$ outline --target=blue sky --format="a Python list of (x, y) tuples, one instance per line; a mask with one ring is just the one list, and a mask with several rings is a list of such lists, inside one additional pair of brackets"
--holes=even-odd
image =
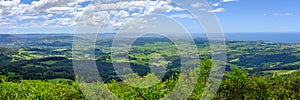
[[(82, 15), (87, 8), (93, 8), (90, 4), (93, 0), (0, 0), (0, 26), (1, 34), (39, 33), (74, 33), (79, 20)], [(227, 33), (260, 32), (270, 33), (273, 32), (300, 32), (300, 2), (296, 0), (207, 0), (212, 9), (208, 11), (216, 14), (224, 32)], [(104, 23), (108, 24), (107, 31), (114, 30), (123, 25), (131, 19), (137, 17), (141, 17), (150, 13), (158, 12), (166, 15), (176, 20), (187, 27), (190, 32), (201, 32), (201, 28), (196, 24), (194, 19), (180, 7), (171, 3), (170, 0), (158, 2), (152, 0), (150, 1), (143, 1), (137, 2), (135, 1), (118, 3), (114, 2), (106, 2), (97, 6), (101, 6), (96, 19), (92, 14), (89, 24), (97, 24), (97, 20), (101, 20), (105, 19)], [(202, 6), (195, 4), (191, 4), (191, 6)], [(139, 4), (142, 4), (146, 7), (141, 7)], [(116, 9), (113, 7), (120, 7), (120, 9)]]
[(225, 32), (280, 32), (300, 32), (300, 27), (299, 29), (300, 23), (300, 4), (299, 0), (240, 0), (240, 1), (228, 3), (220, 6), (221, 7), (225, 8), (225, 11), (221, 13), (217, 13), (217, 15), (220, 21)]

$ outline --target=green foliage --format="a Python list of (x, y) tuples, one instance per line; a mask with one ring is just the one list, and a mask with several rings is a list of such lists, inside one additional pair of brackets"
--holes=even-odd
[(248, 77), (248, 73), (246, 71), (242, 70), (237, 67), (233, 67), (231, 72), (230, 73), (226, 73), (225, 78), (226, 78), (223, 82), (220, 87), (221, 94), (219, 95), (226, 97), (227, 99), (234, 100), (238, 98), (248, 98), (246, 97), (250, 95), (248, 94), (247, 94), (249, 90), (250, 84), (250, 78)]
[[(162, 81), (149, 88), (140, 88), (134, 87), (122, 82), (118, 82), (113, 80), (108, 83), (94, 83), (89, 86), (86, 84), (81, 84), (81, 90), (77, 82), (61, 82), (28, 80), (24, 80), (16, 83), (12, 82), (7, 82), (6, 77), (2, 76), (0, 78), (0, 99), (6, 100), (25, 99), (82, 99), (86, 99), (85, 96), (89, 99), (110, 99), (115, 98), (110, 94), (105, 92), (107, 87), (116, 97), (127, 100), (148, 100), (158, 99), (164, 97), (174, 89), (174, 87), (178, 82), (178, 78), (179, 74), (171, 77), (165, 81)], [(258, 76), (249, 76), (248, 72), (237, 67), (232, 67), (232, 69), (230, 72), (226, 72), (225, 77), (220, 87), (219, 91), (215, 95), (214, 99), (228, 99), (232, 100), (255, 99), (263, 100), (266, 99), (300, 99), (300, 77), (299, 73), (294, 73), (288, 76), (276, 76), (272, 77)], [(192, 99), (200, 99), (202, 95), (203, 89), (206, 85), (205, 80), (207, 80), (208, 74), (212, 60), (206, 59), (201, 61), (200, 74), (199, 72), (200, 77), (197, 82), (197, 84), (193, 92), (189, 98)], [(172, 98), (180, 98), (180, 95), (176, 95)], [(86, 90), (94, 90), (97, 89), (97, 91), (92, 92)], [(81, 91), (82, 88), (85, 91)], [(83, 92), (85, 95), (84, 97)]]
[(3, 100), (7, 100), (26, 99), (38, 99), (42, 100), (57, 99), (67, 100), (72, 99), (82, 99), (84, 98), (83, 94), (80, 93), (78, 86), (76, 83), (69, 84), (63, 83), (57, 83), (42, 81), (27, 81), (25, 80), (18, 83), (8, 82), (1, 82), (0, 85), (0, 99)]
[(231, 72), (226, 73), (225, 78), (225, 79), (221, 85), (217, 95), (216, 94), (215, 99), (229, 99), (233, 100), (252, 99), (260, 99), (258, 100), (273, 99), (277, 100), (286, 99), (299, 99), (300, 97), (300, 90), (299, 86), (300, 75), (296, 73), (291, 74), (293, 75), (287, 76), (276, 76), (272, 77), (260, 76), (255, 76), (251, 77), (249, 76), (247, 71), (242, 70), (237, 67), (233, 67)]
[(199, 77), (197, 81), (197, 83), (193, 92), (190, 97), (192, 99), (197, 99), (201, 98), (203, 90), (206, 85), (207, 79), (209, 76), (210, 71), (212, 63), (212, 60), (205, 57), (203, 61), (202, 59), (200, 62), (200, 66)]
[(157, 84), (151, 87), (147, 88), (141, 88), (133, 87), (125, 83), (119, 83), (115, 81), (110, 82), (112, 83), (107, 84), (107, 86), (111, 91), (113, 93), (117, 96), (122, 99), (128, 100), (129, 99), (136, 99), (138, 100), (143, 99), (141, 100), (148, 99), (150, 100), (162, 98), (163, 97), (171, 91), (174, 87), (177, 81), (176, 82), (177, 78), (175, 77), (171, 77), (170, 79), (165, 81), (166, 82), (160, 82)]

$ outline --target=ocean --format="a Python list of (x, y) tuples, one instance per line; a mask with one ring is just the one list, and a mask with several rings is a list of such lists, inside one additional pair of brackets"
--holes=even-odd
[[(225, 40), (230, 41), (262, 41), (276, 43), (300, 43), (300, 32), (298, 33), (224, 33), (225, 39)], [(202, 33), (200, 34), (192, 34), (193, 37), (207, 38), (206, 35), (207, 34)]]

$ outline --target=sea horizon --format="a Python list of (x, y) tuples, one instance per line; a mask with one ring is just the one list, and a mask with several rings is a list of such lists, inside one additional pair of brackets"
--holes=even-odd
[[(300, 32), (260, 32), (254, 32), (252, 33), (248, 32), (240, 33), (236, 33), (232, 32), (234, 33), (224, 33), (224, 34), (226, 41), (262, 41), (276, 43), (300, 43)], [(72, 36), (75, 34), (73, 33), (48, 33), (44, 34), (38, 33), (22, 33), (20, 34), (0, 34), (1, 35), (9, 35), (23, 38), (30, 37), (34, 36), (33, 37), (37, 36), (41, 37), (56, 36)], [(205, 33), (191, 33), (191, 36), (193, 36), (193, 38), (207, 38)], [(100, 39), (101, 37), (99, 36), (103, 35), (105, 35), (105, 37), (111, 37), (117, 33), (102, 33), (97, 35)]]

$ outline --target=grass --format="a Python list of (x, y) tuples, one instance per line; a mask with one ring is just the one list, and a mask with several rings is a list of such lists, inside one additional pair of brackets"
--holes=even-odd
[(69, 82), (73, 82), (74, 81), (70, 79), (60, 78), (56, 78), (54, 79), (47, 80), (50, 82), (59, 83)]
[[(180, 99), (189, 89), (184, 86), (189, 87), (191, 83), (188, 80), (194, 79), (185, 77), (188, 76), (194, 76), (194, 74), (199, 74), (199, 77), (192, 92), (189, 99), (193, 100), (197, 100), (201, 98), (204, 88), (208, 84), (206, 83), (211, 67), (212, 60), (205, 59), (204, 61), (200, 61), (201, 66), (199, 73), (177, 74), (164, 81), (160, 81), (150, 75), (144, 76), (145, 79), (135, 76), (128, 76), (125, 82), (118, 82), (113, 80), (107, 83), (103, 83), (97, 82), (88, 84), (88, 83), (79, 84), (70, 80), (59, 78), (46, 81), (38, 80), (23, 80), (16, 82), (7, 82), (5, 77), (0, 77), (0, 100), (30, 100), (34, 99), (43, 100), (58, 100), (56, 99), (65, 100), (92, 99), (101, 100), (120, 98), (126, 100), (153, 100), (165, 97), (170, 93), (175, 93), (169, 98)], [(298, 70), (282, 70), (270, 71), (270, 72), (282, 74), (292, 74), (289, 76), (276, 76), (270, 77), (256, 76), (252, 77), (244, 70), (242, 70), (237, 67), (233, 67), (231, 72), (225, 72), (225, 78), (222, 82), (217, 93), (215, 94), (213, 99), (245, 100), (254, 99), (268, 99), (288, 99), (295, 100), (300, 98), (300, 76), (299, 72), (295, 73)], [(134, 86), (139, 86), (145, 88), (132, 87)], [(175, 88), (178, 86), (185, 88)], [(184, 82), (182, 83), (178, 85), (179, 82)], [(184, 77), (181, 79), (177, 77)], [(187, 84), (183, 84), (183, 83), (187, 82)]]
[(78, 84), (74, 83), (70, 84), (64, 83), (56, 83), (43, 81), (31, 80), (25, 80), (17, 83), (11, 82), (0, 82), (0, 99), (3, 100), (22, 100), (26, 99), (30, 100), (34, 99), (45, 100), (54, 100), (58, 99), (62, 100), (79, 99), (83, 99), (84, 97), (82, 93), (80, 93), (78, 86)]
[(50, 61), (42, 62), (40, 63), (48, 65), (52, 65), (56, 63), (57, 63), (57, 61), (51, 60)]
[(268, 71), (262, 71), (265, 73), (271, 73), (279, 75), (288, 75), (292, 73), (299, 71), (297, 70), (270, 70)]
[[(87, 85), (87, 83), (79, 84), (75, 82), (65, 79), (60, 79), (60, 78), (47, 81), (35, 80), (24, 80), (17, 82), (7, 82), (5, 77), (0, 77), (0, 100), (30, 100), (34, 99), (43, 100), (71, 100), (100, 99), (98, 100), (114, 99), (117, 97), (126, 100), (152, 100), (164, 97), (173, 90), (175, 86), (178, 82), (176, 76), (169, 79), (165, 81), (158, 81), (158, 83), (148, 88), (139, 88), (133, 87), (123, 82), (112, 81), (108, 83), (100, 83), (98, 82)], [(226, 78), (220, 86), (220, 88), (214, 99), (233, 99), (237, 100), (246, 99), (288, 99), (295, 100), (300, 97), (299, 91), (300, 87), (300, 78), (298, 74), (295, 74), (295, 76), (291, 77), (276, 76), (271, 78), (263, 77), (258, 77), (250, 78), (246, 73), (239, 71), (234, 71), (226, 74)], [(195, 100), (200, 98), (203, 91), (203, 87), (205, 87), (205, 82), (200, 79), (197, 84), (193, 92), (190, 96), (189, 99)], [(142, 80), (137, 78), (133, 78), (133, 80), (129, 80), (129, 83), (134, 84), (145, 83), (150, 82), (155, 82), (155, 80), (149, 79), (149, 81)], [(180, 95), (175, 94), (173, 98), (179, 99)], [(283, 73), (284, 71), (278, 71)]]

